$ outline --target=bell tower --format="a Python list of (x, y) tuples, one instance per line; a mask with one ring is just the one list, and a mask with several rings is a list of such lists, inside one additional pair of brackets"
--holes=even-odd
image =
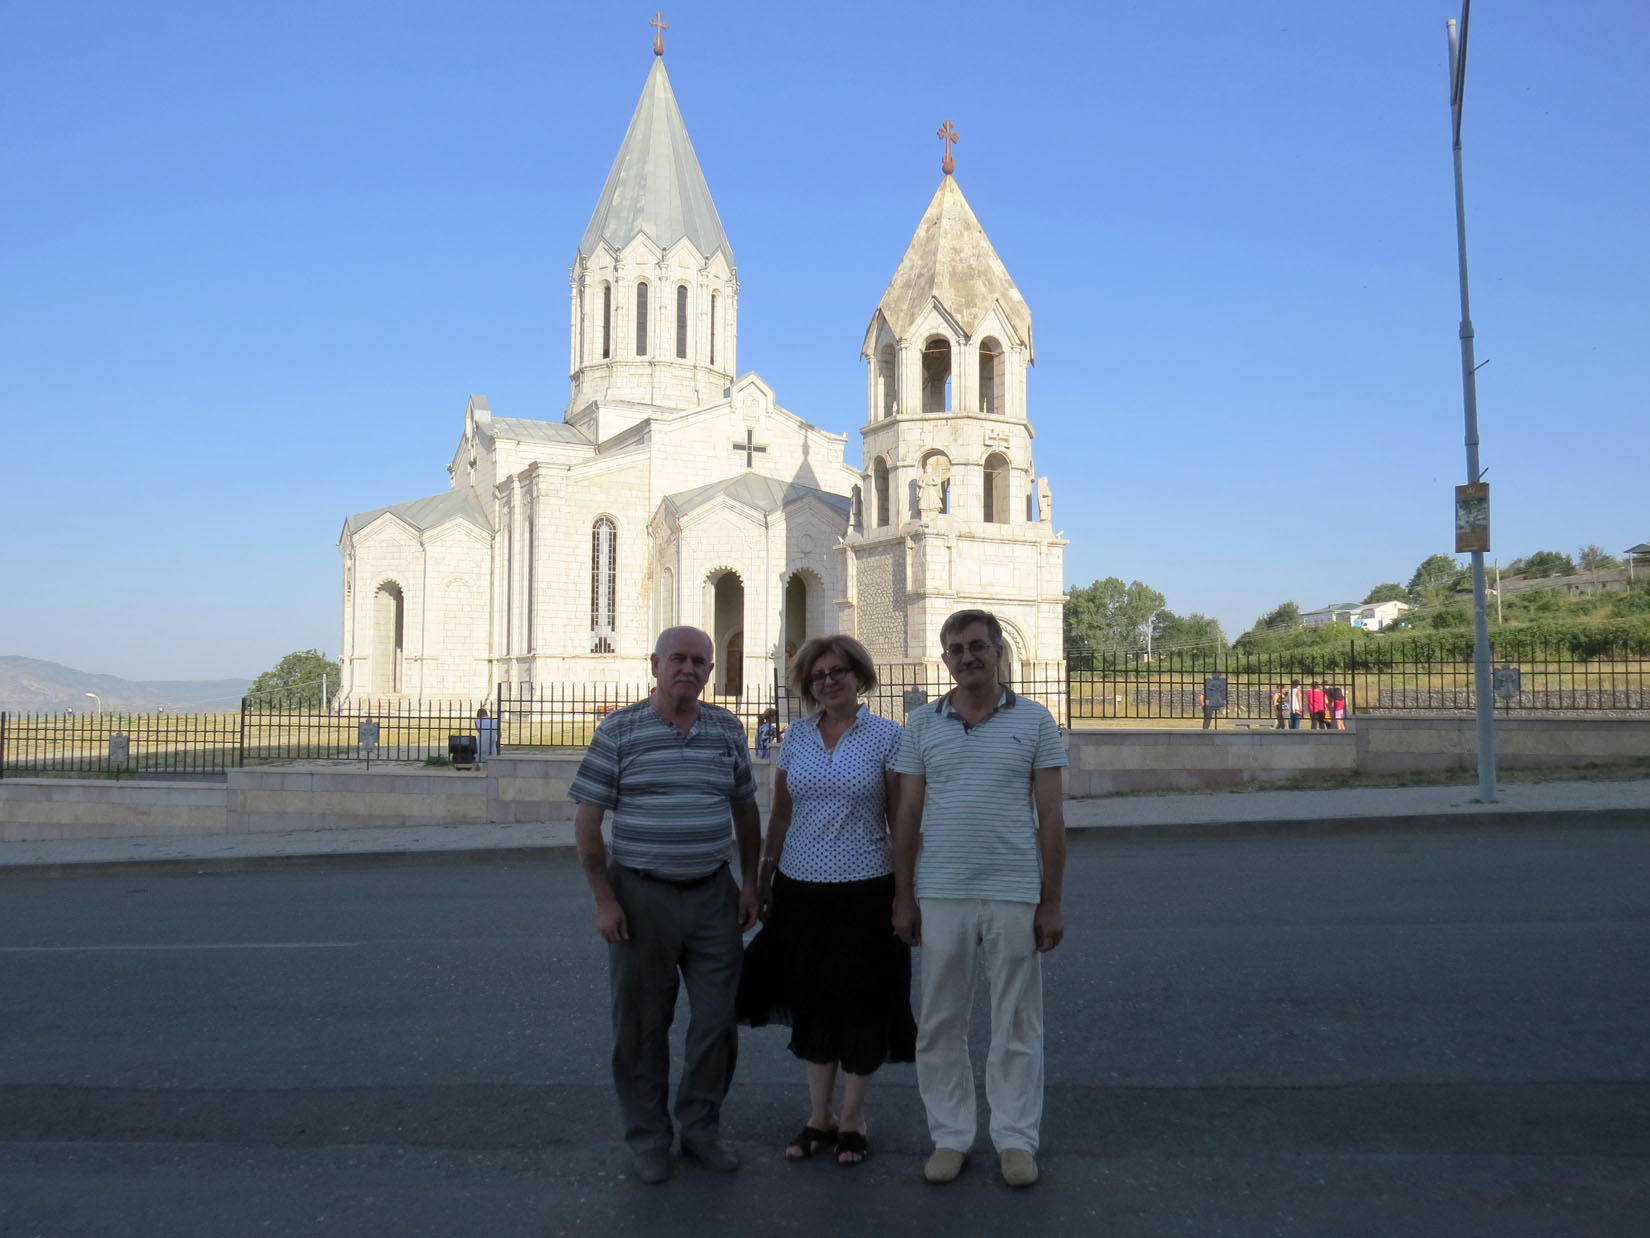
[(938, 661), (940, 624), (952, 611), (965, 607), (989, 608), (1003, 621), (1012, 661), (1043, 664), (1063, 661), (1063, 546), (1053, 529), (1049, 484), (1036, 476), (1027, 406), (1027, 372), (1034, 359), (1030, 311), (953, 177), (956, 131), (948, 119), (937, 133), (946, 145), (942, 180), (870, 321), (861, 349), (868, 376), (861, 497), (847, 541), (853, 601), (844, 620), (875, 655), (892, 660)]

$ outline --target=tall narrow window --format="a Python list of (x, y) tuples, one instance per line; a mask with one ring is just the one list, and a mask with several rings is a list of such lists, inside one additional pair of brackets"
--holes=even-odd
[(894, 416), (897, 410), (897, 384), (896, 353), (893, 344), (887, 344), (880, 349), (877, 356), (877, 367), (879, 390), (879, 408), (880, 416), (885, 419)]
[(611, 517), (601, 516), (594, 524), (592, 530), (591, 634), (590, 651), (600, 653), (614, 652), (616, 581), (616, 527)]
[(998, 414), (1006, 411), (1003, 388), (1004, 378), (1003, 351), (996, 338), (988, 337), (981, 344), (979, 350), (979, 398), (981, 411), (988, 414)]
[(602, 286), (602, 305), (601, 356), (604, 360), (610, 358), (611, 354), (612, 302), (612, 286), (608, 283), (604, 282)]
[(686, 285), (679, 285), (677, 289), (676, 306), (676, 349), (675, 354), (678, 359), (685, 359), (687, 355), (688, 325), (688, 289)]
[(526, 652), (535, 653), (535, 613), (537, 573), (536, 566), (536, 534), (535, 503), (530, 499), (525, 510), (526, 577), (524, 625), (526, 640)]
[(648, 304), (648, 285), (644, 282), (639, 282), (636, 287), (636, 355), (640, 357), (648, 355), (647, 338)]
[(710, 301), (709, 342), (709, 364), (716, 365), (718, 300), (718, 294), (712, 291)]
[(1009, 498), (1009, 465), (1006, 457), (996, 452), (987, 457), (984, 466), (984, 499), (983, 518), (986, 523), (1010, 523)]
[(577, 306), (578, 317), (577, 340), (577, 364), (582, 365), (585, 360), (586, 336), (586, 300), (584, 287), (581, 282), (578, 293)]
[(875, 507), (874, 522), (876, 527), (886, 527), (889, 523), (889, 479), (888, 468), (885, 460), (878, 458), (873, 465), (873, 499)]
[(951, 411), (951, 395), (952, 357), (949, 341), (935, 336), (926, 342), (921, 355), (922, 375), (922, 412)]

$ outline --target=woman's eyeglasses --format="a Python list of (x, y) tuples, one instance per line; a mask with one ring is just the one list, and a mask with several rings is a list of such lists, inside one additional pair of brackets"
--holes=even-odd
[(809, 676), (809, 684), (814, 685), (822, 685), (826, 683), (835, 683), (853, 674), (851, 667), (840, 666), (824, 670), (816, 671)]

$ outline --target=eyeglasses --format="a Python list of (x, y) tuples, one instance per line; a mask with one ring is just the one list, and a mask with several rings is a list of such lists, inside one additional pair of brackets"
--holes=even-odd
[(985, 640), (976, 640), (969, 643), (966, 647), (959, 643), (948, 644), (944, 650), (945, 654), (953, 659), (960, 658), (966, 653), (975, 657), (979, 657), (994, 649), (993, 643)]
[(809, 676), (809, 684), (814, 685), (822, 685), (828, 682), (835, 683), (847, 677), (853, 673), (851, 668), (846, 666), (840, 666), (829, 669), (816, 671)]

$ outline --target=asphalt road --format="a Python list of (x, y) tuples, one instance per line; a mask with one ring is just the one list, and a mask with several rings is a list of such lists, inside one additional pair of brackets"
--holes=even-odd
[(911, 1066), (885, 1068), (872, 1101), (873, 1158), (861, 1168), (783, 1163), (778, 1151), (804, 1114), (800, 1076), (777, 1029), (746, 1031), (725, 1130), (747, 1165), (730, 1179), (687, 1165), (663, 1188), (631, 1183), (606, 1078), (605, 959), (571, 860), (181, 876), (15, 879), (0, 885), (0, 1232), (6, 1235), (899, 1233), (1641, 1235), (1650, 1221), (1650, 830), (1546, 830), (1180, 841), (1074, 841), (1068, 883), (1068, 940), (1047, 962), (1048, 1094), (1040, 1185), (1020, 1193), (1002, 1186), (985, 1139), (959, 1182), (932, 1189), (919, 1176), (927, 1144)]

